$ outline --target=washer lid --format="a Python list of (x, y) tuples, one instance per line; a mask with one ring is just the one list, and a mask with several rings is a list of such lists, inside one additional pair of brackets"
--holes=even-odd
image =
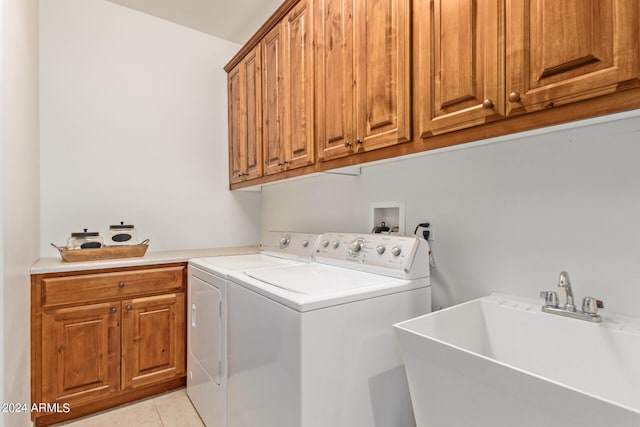
[(390, 285), (399, 281), (394, 278), (351, 270), (332, 267), (320, 264), (305, 264), (274, 268), (246, 270), (245, 274), (256, 279), (282, 289), (297, 293), (308, 295), (326, 295), (354, 291), (358, 289)]
[(304, 312), (410, 290), (429, 286), (429, 278), (425, 278), (413, 280), (400, 279), (331, 266), (311, 263), (261, 269), (247, 270), (243, 273), (234, 272), (228, 275), (232, 282), (255, 292), (300, 312)]

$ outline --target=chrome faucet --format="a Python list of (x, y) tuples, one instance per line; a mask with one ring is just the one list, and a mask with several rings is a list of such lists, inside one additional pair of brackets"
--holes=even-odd
[(603, 302), (592, 297), (584, 297), (582, 305), (582, 310), (577, 310), (574, 302), (573, 293), (570, 282), (569, 275), (566, 271), (562, 271), (559, 276), (558, 287), (564, 289), (566, 294), (566, 302), (563, 309), (559, 307), (558, 296), (555, 291), (542, 291), (539, 296), (545, 299), (545, 304), (542, 308), (543, 312), (590, 321), (598, 323), (602, 321), (602, 317), (597, 314), (599, 308), (604, 308)]
[(564, 289), (566, 294), (566, 302), (564, 306), (565, 310), (570, 311), (576, 311), (576, 307), (574, 303), (573, 294), (569, 276), (568, 272), (562, 271), (559, 276), (558, 287)]

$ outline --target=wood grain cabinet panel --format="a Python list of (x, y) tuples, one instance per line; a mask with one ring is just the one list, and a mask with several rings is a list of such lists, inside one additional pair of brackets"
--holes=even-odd
[(345, 156), (349, 154), (355, 141), (355, 82), (353, 20), (354, 0), (316, 0), (316, 32), (317, 54), (316, 59), (317, 93), (317, 140), (319, 156), (322, 160)]
[(241, 64), (228, 73), (228, 117), (229, 125), (228, 129), (229, 137), (229, 175), (230, 183), (237, 183), (243, 180), (243, 172), (246, 168), (242, 164), (242, 154), (244, 143), (241, 137), (244, 133), (241, 127), (242, 123), (241, 102), (241, 86), (242, 82), (240, 76)]
[(277, 24), (265, 37), (262, 42), (262, 59), (263, 67), (262, 74), (263, 102), (262, 106), (263, 130), (263, 148), (264, 174), (269, 175), (282, 171), (284, 158), (284, 136), (283, 129), (285, 96), (284, 91), (285, 82), (283, 72), (284, 47), (282, 26)]
[(262, 177), (262, 103), (261, 64), (260, 45), (258, 45), (232, 70), (228, 74), (228, 106), (229, 128), (229, 169), (230, 183), (235, 183)]
[(284, 124), (285, 133), (284, 138), (285, 168), (292, 169), (309, 165), (315, 163), (315, 141), (314, 84), (313, 9), (311, 0), (301, 0), (287, 15), (282, 22), (285, 44), (284, 67), (287, 78), (285, 81)]
[(107, 397), (119, 391), (120, 387), (119, 367), (120, 363), (120, 302), (114, 302), (54, 310), (45, 312), (42, 321), (42, 346), (44, 358), (42, 366), (42, 402), (76, 404)]
[(254, 179), (262, 176), (262, 130), (260, 125), (261, 115), (261, 106), (262, 92), (260, 80), (261, 74), (260, 52), (257, 48), (256, 51), (249, 55), (243, 62), (245, 79), (245, 83), (243, 87), (245, 90), (243, 98), (244, 102), (243, 121), (246, 125), (246, 145), (245, 154), (243, 157), (243, 164), (246, 168), (246, 179)]
[(169, 292), (183, 289), (184, 266), (155, 268), (123, 272), (119, 272), (99, 274), (88, 274), (58, 277), (49, 277), (42, 280), (42, 305), (47, 308), (59, 305), (84, 303), (109, 299), (113, 299), (152, 292)]
[(326, 160), (375, 149), (411, 140), (410, 81), (410, 13), (409, 0), (318, 0), (316, 4), (317, 78), (317, 117), (319, 154), (322, 160)]
[(309, 5), (311, 1), (301, 0), (262, 40), (263, 60), (263, 139), (265, 176), (313, 164), (315, 160), (313, 74), (313, 29), (312, 9)]
[(415, 2), (415, 58), (419, 70), (415, 79), (416, 97), (416, 113), (418, 117), (418, 133), (421, 138), (481, 124), (504, 117), (505, 100), (504, 89), (504, 4), (502, 0), (432, 0)]
[(411, 140), (411, 115), (410, 102), (411, 98), (410, 71), (410, 4), (408, 0), (355, 0), (356, 98), (357, 102), (356, 113), (357, 130), (356, 151), (367, 151)]
[(506, 30), (507, 52), (507, 81), (506, 86), (508, 95), (507, 114), (512, 115), (544, 109), (619, 91), (640, 85), (640, 50), (637, 43), (640, 38), (639, 2), (635, 0), (507, 0), (507, 23)]
[(124, 384), (125, 389), (138, 387), (184, 374), (185, 370), (185, 353), (184, 348), (186, 325), (185, 327), (184, 293), (176, 294), (162, 295), (123, 301), (122, 330), (123, 350), (122, 361)]

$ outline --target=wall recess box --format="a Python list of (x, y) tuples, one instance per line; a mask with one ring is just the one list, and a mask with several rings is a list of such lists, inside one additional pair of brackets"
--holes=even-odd
[(374, 227), (378, 226), (381, 222), (385, 222), (386, 226), (390, 227), (392, 230), (397, 227), (397, 233), (401, 235), (405, 235), (405, 202), (393, 201), (395, 202), (374, 202), (370, 203), (370, 208), (369, 231), (372, 231)]

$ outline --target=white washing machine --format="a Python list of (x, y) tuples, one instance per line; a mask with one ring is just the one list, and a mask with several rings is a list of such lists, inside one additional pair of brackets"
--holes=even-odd
[(393, 324), (430, 311), (431, 301), (427, 241), (413, 237), (375, 234), (371, 235), (326, 233), (321, 236), (314, 263), (245, 270), (229, 274), (227, 290), (228, 317), (227, 414), (229, 427), (394, 427), (415, 426), (404, 368), (393, 330)]
[(226, 427), (226, 407), (227, 403), (226, 390), (226, 363), (227, 333), (226, 326), (227, 308), (226, 299), (228, 274), (234, 271), (243, 271), (248, 268), (256, 269), (277, 266), (291, 266), (310, 261), (318, 238), (318, 234), (276, 232), (269, 232), (264, 235), (260, 247), (260, 253), (254, 254), (190, 259), (188, 269), (189, 282), (188, 286), (187, 393), (203, 421), (209, 427)]

